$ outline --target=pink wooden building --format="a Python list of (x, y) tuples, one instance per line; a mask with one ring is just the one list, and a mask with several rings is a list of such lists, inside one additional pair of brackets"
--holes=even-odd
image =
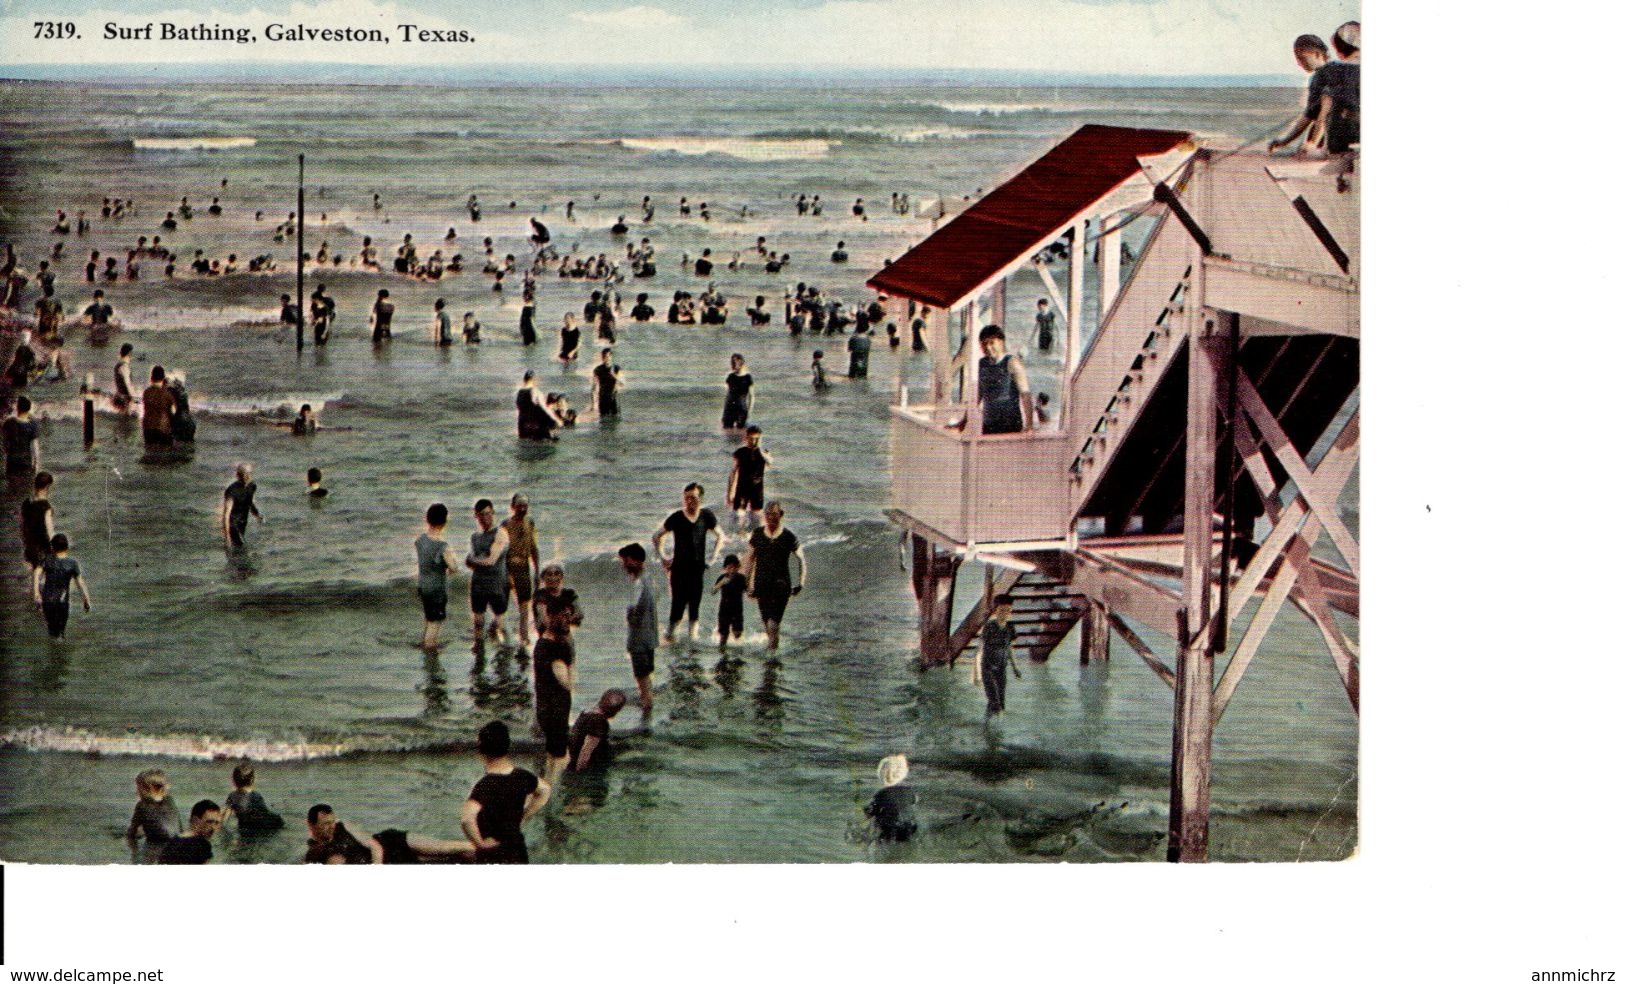
[[(901, 385), (892, 412), (892, 518), (911, 537), (922, 659), (928, 665), (950, 663), (976, 642), (994, 593), (1016, 597), (1017, 648), (1041, 661), (1078, 626), (1083, 660), (1105, 658), (1114, 632), (1175, 691), (1169, 859), (1206, 859), (1211, 733), (1280, 609), (1291, 602), (1314, 622), (1357, 712), (1359, 652), (1334, 615), (1358, 616), (1359, 546), (1337, 505), (1358, 459), (1360, 215), (1358, 157), (1310, 160), (1198, 146), (1187, 133), (1085, 126), (869, 280), (870, 287), (933, 309), (926, 329), (932, 373), (917, 395)], [(1018, 275), (1038, 277), (1063, 322), (1060, 383), (1050, 425), (1019, 433), (982, 435), (977, 391), (978, 329), (987, 323), (1006, 325), (1007, 284)], [(982, 595), (956, 617), (954, 584), (965, 561), (984, 564)], [(1131, 218), (1153, 225), (1125, 277), (1119, 238)], [(1170, 668), (1145, 641), (1147, 631), (1174, 640), (1178, 657)], [(1062, 285), (1043, 256), (1057, 241), (1069, 244)], [(1084, 310), (1085, 278), (1093, 278), (1094, 310)]]

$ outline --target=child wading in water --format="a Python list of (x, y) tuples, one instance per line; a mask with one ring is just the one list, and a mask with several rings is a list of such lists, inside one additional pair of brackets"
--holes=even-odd
[(986, 697), (986, 713), (989, 717), (1002, 713), (1005, 707), (1007, 668), (1020, 676), (1011, 659), (1011, 645), (1015, 631), (1009, 622), (1012, 610), (1012, 597), (1007, 594), (999, 594), (993, 600), (993, 609), (982, 631), (980, 648), (973, 664), (973, 681), (979, 679)]
[(139, 773), (135, 779), (138, 798), (126, 835), (126, 842), (133, 852), (138, 848), (138, 841), (143, 838), (150, 853), (178, 834), (180, 827), (178, 809), (170, 793), (165, 773), (159, 769), (148, 769)]
[(81, 574), (77, 561), (67, 556), (70, 545), (65, 533), (56, 533), (49, 542), (51, 552), (33, 571), (33, 599), (44, 615), (51, 639), (63, 639), (68, 620), (70, 588), (76, 583), (80, 592), (84, 611), (89, 612), (91, 604), (86, 584)]
[(726, 652), (730, 636), (736, 640), (742, 639), (744, 598), (749, 580), (741, 573), (741, 564), (737, 555), (729, 554), (724, 558), (722, 575), (715, 582), (713, 591), (721, 594), (718, 615), (719, 652)]
[(225, 817), (235, 816), (239, 832), (245, 834), (277, 830), (284, 826), (283, 818), (269, 809), (262, 795), (254, 789), (255, 771), (252, 765), (245, 761), (234, 768), (232, 774), (233, 792), (227, 796), (225, 806)]
[(880, 842), (905, 842), (914, 834), (917, 828), (914, 816), (914, 807), (918, 799), (915, 791), (904, 783), (910, 771), (906, 757), (900, 754), (884, 757), (878, 764), (877, 775), (882, 787), (875, 794), (865, 809), (865, 814), (873, 820)]

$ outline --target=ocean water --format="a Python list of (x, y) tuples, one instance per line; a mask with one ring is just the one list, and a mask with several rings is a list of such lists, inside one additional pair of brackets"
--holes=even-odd
[[(93, 449), (80, 443), (77, 395), (64, 383), (32, 390), (50, 423), (42, 441), (58, 526), (73, 537), (95, 610), (73, 615), (67, 644), (51, 645), (30, 605), (13, 521), (0, 530), (0, 858), (51, 863), (128, 862), (121, 838), (141, 768), (163, 766), (181, 803), (228, 793), (231, 760), (245, 753), (260, 763), (259, 789), (291, 820), (320, 800), (360, 826), (455, 837), (457, 809), (479, 772), (470, 737), (493, 716), (528, 731), (529, 670), (507, 653), (474, 658), (458, 579), (441, 654), (422, 654), (410, 546), (429, 502), (451, 506), (453, 546), (465, 549), (475, 498), (529, 494), (544, 556), (560, 559), (584, 602), (576, 706), (632, 679), (622, 650), (620, 543), (647, 540), (689, 480), (705, 483), (719, 509), (735, 439), (718, 426), (729, 354), (744, 353), (758, 385), (755, 413), (774, 461), (767, 484), (805, 545), (812, 575), (786, 616), (782, 666), (767, 666), (755, 611), (748, 611), (744, 667), (719, 670), (711, 642), (660, 651), (655, 715), (645, 730), (631, 711), (617, 719), (618, 760), (606, 777), (566, 784), (531, 833), (533, 860), (587, 862), (1103, 861), (1160, 859), (1164, 854), (1172, 693), (1119, 643), (1111, 661), (1079, 668), (1075, 637), (1012, 683), (1008, 713), (990, 727), (966, 669), (918, 671), (915, 609), (887, 504), (887, 409), (894, 380), (925, 365), (877, 346), (869, 379), (813, 394), (807, 364), (823, 340), (788, 338), (779, 303), (766, 330), (741, 325), (748, 300), (806, 282), (859, 302), (864, 278), (930, 232), (930, 221), (888, 213), (889, 195), (961, 198), (992, 187), (1086, 122), (1172, 127), (1247, 139), (1292, 116), (1299, 94), (1287, 89), (783, 87), (779, 88), (0, 83), (1, 237), (31, 270), (50, 249), (55, 209), (89, 212), (91, 232), (67, 238), (57, 289), (70, 311), (90, 302), (83, 263), (158, 232), (182, 257), (275, 254), (277, 274), (166, 280), (150, 258), (139, 282), (106, 285), (124, 326), (105, 347), (71, 333), (74, 366), (108, 385), (119, 341), (133, 343), (138, 379), (152, 363), (186, 370), (200, 425), (195, 453), (175, 460), (145, 457), (132, 422), (101, 413)], [(1215, 737), (1213, 857), (1286, 862), (1347, 856), (1356, 845), (1357, 723), (1314, 628), (1289, 609), (1255, 661)], [(745, 268), (712, 277), (735, 309), (725, 328), (621, 325), (616, 357), (628, 380), (619, 423), (583, 422), (554, 447), (525, 446), (514, 437), (512, 392), (526, 368), (585, 408), (588, 375), (555, 362), (558, 323), (595, 285), (543, 276), (537, 298), (538, 346), (518, 345), (519, 282), (499, 296), (479, 272), (482, 237), (526, 262), (527, 218), (540, 216), (563, 251), (620, 253), (607, 227), (620, 215), (658, 247), (658, 276), (621, 286), (625, 298), (647, 289), (661, 314), (673, 290), (706, 286), (679, 267), (681, 254), (746, 252)], [(308, 244), (352, 257), (369, 234), (387, 261), (404, 232), (433, 249), (453, 226), (472, 270), (432, 285), (344, 266), (310, 271), (339, 302), (334, 342), (301, 355), (275, 321), (277, 295), (292, 290), (292, 244), (273, 242), (272, 226), (293, 208), (297, 153), (306, 154)], [(907, 753), (921, 797), (922, 835), (904, 847), (875, 846), (861, 821), (878, 758)], [(254, 461), (264, 522), (238, 557), (221, 550), (216, 509), (237, 460)], [(432, 349), (426, 327), (434, 298), (483, 321), (485, 345)], [(224, 860), (292, 862), (303, 846), (298, 824), (268, 841), (220, 843)], [(366, 311), (380, 286), (397, 302), (394, 342), (377, 352), (367, 342)], [(305, 440), (271, 425), (305, 401), (334, 429)], [(1042, 285), (1028, 276), (1012, 286), (1011, 323), (1024, 326)], [(757, 236), (795, 259), (783, 274), (766, 274), (752, 255)], [(185, 194), (199, 214), (171, 235), (157, 225)], [(302, 476), (320, 466), (332, 496), (312, 507)], [(137, 215), (103, 222), (101, 198), (136, 200)], [(824, 216), (796, 216), (796, 194), (822, 195)], [(1055, 385), (1056, 365), (1035, 358), (1037, 389)], [(960, 597), (973, 597), (980, 573), (968, 564)], [(827, 262), (836, 240), (847, 242), (849, 265)], [(485, 205), (477, 225), (462, 208), (471, 193)], [(641, 224), (637, 204), (648, 194), (657, 215)], [(224, 215), (202, 212), (219, 193)]]

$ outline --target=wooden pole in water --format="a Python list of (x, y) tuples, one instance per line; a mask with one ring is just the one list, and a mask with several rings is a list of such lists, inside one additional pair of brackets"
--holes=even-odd
[(1209, 822), (1213, 692), (1213, 662), (1211, 612), (1212, 546), (1212, 517), (1214, 505), (1218, 374), (1225, 350), (1212, 345), (1213, 319), (1195, 307), (1202, 295), (1199, 288), (1188, 302), (1187, 314), (1196, 324), (1189, 341), (1184, 513), (1184, 578), (1175, 687), (1175, 714), (1171, 780), (1168, 860), (1178, 862), (1198, 862), (1207, 860)]
[(952, 614), (955, 581), (960, 559), (940, 551), (925, 538), (915, 533), (912, 537), (913, 557), (913, 583), (920, 611), (920, 640), (922, 664), (926, 666), (942, 665), (950, 661), (950, 622)]
[(94, 402), (94, 373), (86, 373), (81, 388), (83, 416), (83, 442), (86, 447), (93, 445), (95, 440)]
[(1080, 664), (1086, 665), (1095, 660), (1104, 661), (1109, 660), (1110, 642), (1110, 624), (1107, 610), (1103, 602), (1092, 599), (1083, 599), (1080, 603)]
[(298, 315), (296, 322), (296, 354), (302, 353), (304, 345), (305, 309), (304, 280), (304, 214), (305, 210), (304, 195), (304, 153), (299, 153), (298, 159), (297, 233), (296, 238), (296, 299)]

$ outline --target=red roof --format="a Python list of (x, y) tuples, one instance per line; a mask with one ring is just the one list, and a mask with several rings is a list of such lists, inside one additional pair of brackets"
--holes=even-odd
[(1087, 125), (867, 281), (873, 289), (947, 310), (1008, 265), (1044, 248), (1076, 216), (1141, 170), (1138, 158), (1166, 153), (1191, 137), (1187, 132)]

